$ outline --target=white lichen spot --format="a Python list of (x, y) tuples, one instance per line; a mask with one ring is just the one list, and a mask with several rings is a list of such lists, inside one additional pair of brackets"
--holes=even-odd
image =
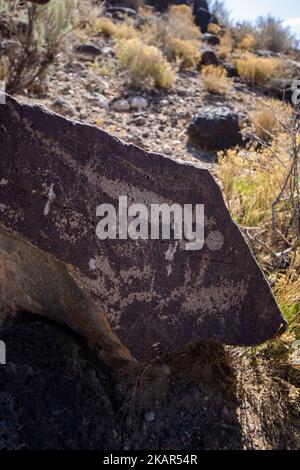
[(178, 242), (176, 241), (174, 245), (174, 246), (170, 243), (169, 247), (165, 254), (165, 259), (170, 262), (169, 263), (167, 267), (167, 274), (168, 278), (171, 274), (172, 272), (172, 262), (174, 261), (174, 257), (178, 247)]
[(90, 259), (89, 264), (89, 268), (93, 271), (95, 271), (97, 269), (96, 260), (94, 259)]
[(54, 200), (55, 199), (54, 186), (55, 185), (51, 184), (48, 194), (48, 199), (43, 211), (44, 216), (48, 216), (50, 211), (51, 204)]
[(222, 233), (216, 230), (217, 231), (211, 231), (208, 235), (206, 242), (207, 247), (212, 251), (220, 251), (222, 248), (224, 244), (224, 237)]
[(168, 248), (168, 249), (165, 254), (165, 259), (170, 262), (172, 262), (174, 259), (175, 254), (177, 250), (178, 244), (177, 240), (174, 245), (173, 247), (171, 243), (170, 244)]
[(2, 178), (0, 182), (0, 185), (3, 186), (7, 185), (8, 184), (8, 180), (4, 178)]

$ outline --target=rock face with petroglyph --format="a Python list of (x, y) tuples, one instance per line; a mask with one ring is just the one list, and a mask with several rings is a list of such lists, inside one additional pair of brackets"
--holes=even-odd
[[(104, 311), (114, 333), (135, 358), (143, 360), (152, 359), (161, 353), (174, 350), (185, 343), (208, 338), (231, 344), (248, 345), (260, 343), (284, 330), (286, 325), (266, 281), (237, 226), (233, 222), (224, 204), (220, 190), (210, 173), (193, 165), (176, 162), (161, 155), (148, 153), (132, 145), (127, 145), (98, 128), (65, 119), (40, 107), (21, 104), (7, 96), (7, 104), (0, 107), (0, 220), (3, 225), (64, 263), (72, 264), (75, 268), (73, 275), (90, 293), (99, 308)], [(96, 235), (96, 227), (99, 221), (95, 211), (100, 204), (108, 203), (118, 207), (119, 196), (128, 196), (128, 204), (141, 203), (148, 207), (152, 204), (205, 204), (205, 246), (199, 251), (187, 251), (185, 240), (125, 240), (115, 239), (99, 240)], [(92, 330), (94, 321), (83, 311), (84, 320)]]

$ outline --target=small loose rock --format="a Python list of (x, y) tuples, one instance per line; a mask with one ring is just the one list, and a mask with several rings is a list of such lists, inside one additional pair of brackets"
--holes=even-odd
[(150, 411), (146, 413), (145, 412), (144, 418), (145, 416), (145, 421), (149, 422), (153, 422), (155, 419), (155, 413), (151, 411)]

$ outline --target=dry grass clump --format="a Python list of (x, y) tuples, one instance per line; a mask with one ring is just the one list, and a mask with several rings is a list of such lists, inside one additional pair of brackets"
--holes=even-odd
[(196, 42), (185, 40), (177, 38), (170, 38), (165, 49), (167, 57), (171, 60), (179, 62), (184, 68), (190, 68), (195, 66), (199, 63), (201, 56), (199, 49), (199, 44)]
[(211, 65), (207, 65), (209, 66), (204, 67), (202, 73), (203, 78), (203, 82), (207, 90), (211, 93), (221, 95), (225, 95), (231, 90), (233, 85), (233, 81), (227, 76), (227, 71), (223, 67)]
[[(267, 145), (262, 145), (258, 148), (253, 146), (249, 151), (241, 150), (231, 150), (219, 156), (220, 165), (218, 176), (222, 184), (225, 199), (234, 219), (239, 223), (251, 245), (261, 265), (273, 281), (273, 287), (275, 295), (286, 317), (290, 323), (290, 332), (295, 334), (296, 338), (300, 338), (300, 256), (299, 241), (300, 182), (298, 170), (300, 137), (296, 114), (290, 107), (282, 108), (283, 104), (270, 101), (267, 105), (270, 110), (271, 105), (276, 119), (268, 117), (265, 127), (271, 123), (273, 137)], [(280, 260), (288, 260), (288, 267), (284, 268)]]
[(164, 52), (169, 59), (177, 62), (179, 61), (183, 67), (189, 68), (195, 65), (199, 62), (201, 55), (199, 51), (199, 46), (200, 32), (198, 27), (194, 24), (194, 20), (191, 8), (186, 5), (173, 5), (164, 16), (147, 15), (145, 24), (142, 28), (141, 32), (141, 36), (146, 43), (156, 46)]
[(292, 113), (292, 109), (290, 105), (284, 103), (274, 99), (265, 99), (260, 101), (257, 108), (251, 115), (251, 120), (255, 135), (262, 141), (269, 141), (282, 130), (282, 125), (287, 125), (291, 118)]
[(221, 59), (225, 59), (229, 56), (233, 49), (233, 41), (232, 36), (230, 30), (226, 30), (224, 34), (221, 38), (220, 40), (219, 55)]
[(219, 35), (221, 31), (221, 27), (219, 25), (212, 23), (210, 23), (207, 28), (207, 32), (211, 34), (218, 35)]
[[(272, 205), (280, 193), (285, 182), (291, 166), (292, 153), (291, 138), (284, 132), (280, 132), (273, 139), (268, 146), (263, 146), (258, 149), (254, 147), (247, 151), (243, 150), (229, 150), (225, 155), (221, 154), (219, 159), (220, 165), (218, 176), (222, 183), (225, 199), (235, 220), (243, 227), (256, 228), (258, 233), (263, 232), (262, 239), (276, 252), (280, 251), (282, 244), (282, 240), (273, 229), (272, 220)], [(294, 210), (290, 199), (283, 197), (278, 207), (277, 226), (287, 237), (292, 237), (292, 226), (290, 222)], [(255, 247), (262, 248), (259, 244)], [(269, 250), (263, 253), (269, 254)]]
[[(275, 198), (280, 186), (279, 182), (284, 176), (283, 171), (270, 156), (270, 152), (265, 149), (260, 152), (252, 149), (246, 153), (242, 151), (234, 150), (229, 150), (226, 154), (219, 157), (220, 167), (218, 175), (222, 184), (226, 202), (235, 220), (243, 227), (256, 227), (260, 226), (271, 229), (271, 207), (272, 203)], [(278, 181), (277, 172), (280, 176)]]
[(254, 49), (256, 45), (256, 41), (255, 37), (251, 34), (247, 34), (241, 41), (238, 45), (239, 48), (243, 50), (248, 51)]
[(9, 79), (9, 74), (10, 62), (8, 57), (6, 56), (2, 56), (0, 59), (0, 81), (4, 82), (6, 84)]
[(117, 57), (122, 67), (127, 71), (131, 86), (138, 88), (156, 87), (163, 88), (170, 88), (176, 77), (171, 65), (167, 61), (160, 50), (156, 47), (151, 45), (147, 45), (138, 38), (135, 38), (117, 43)]
[[(296, 335), (296, 339), (300, 339), (300, 278), (299, 274), (300, 270), (300, 264), (298, 267), (296, 262), (295, 267), (291, 268), (285, 273), (280, 273), (277, 277), (275, 283), (275, 289), (274, 289), (277, 300), (286, 318), (290, 324), (291, 328)], [(300, 251), (299, 249), (297, 254), (296, 252), (296, 260), (298, 256), (300, 259)]]
[(96, 34), (102, 34), (106, 37), (113, 37), (116, 39), (129, 39), (140, 36), (138, 30), (134, 26), (132, 19), (128, 19), (122, 23), (116, 24), (107, 17), (98, 17), (94, 22), (92, 26), (92, 32)]
[(249, 53), (243, 57), (236, 60), (236, 65), (237, 71), (240, 77), (252, 85), (264, 85), (272, 79), (281, 77), (283, 74), (283, 68), (281, 60), (273, 58), (268, 58), (258, 57), (254, 55)]
[(104, 17), (100, 17), (95, 20), (92, 26), (92, 32), (96, 34), (102, 34), (106, 37), (109, 37), (114, 36), (116, 31), (117, 27), (113, 22), (113, 21), (108, 18), (103, 16)]
[(171, 34), (175, 37), (186, 40), (195, 40), (199, 39), (200, 35), (199, 29), (194, 22), (194, 18), (191, 7), (187, 5), (174, 5), (170, 7), (167, 16), (167, 20), (170, 30)]

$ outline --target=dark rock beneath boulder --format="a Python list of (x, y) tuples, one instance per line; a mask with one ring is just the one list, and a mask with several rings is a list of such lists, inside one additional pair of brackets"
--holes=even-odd
[(72, 449), (76, 450), (91, 449), (103, 450), (119, 448), (114, 436), (113, 408), (106, 392), (107, 379), (101, 371), (101, 364), (95, 353), (86, 346), (85, 342), (66, 328), (28, 314), (18, 316), (8, 324), (4, 323), (0, 329), (0, 339), (6, 343), (7, 351), (7, 364), (0, 367), (0, 381), (1, 385), (0, 396), (0, 449)]
[(201, 36), (202, 43), (203, 42), (204, 42), (212, 46), (216, 46), (220, 44), (220, 38), (217, 36), (213, 34), (209, 33), (206, 33)]
[(229, 108), (227, 107), (221, 107), (207, 106), (200, 111), (188, 128), (188, 135), (192, 144), (204, 150), (224, 150), (242, 143), (238, 115)]
[(208, 49), (204, 51), (201, 56), (201, 65), (205, 66), (209, 65), (213, 65), (217, 66), (220, 65), (220, 60), (216, 54), (212, 49)]

